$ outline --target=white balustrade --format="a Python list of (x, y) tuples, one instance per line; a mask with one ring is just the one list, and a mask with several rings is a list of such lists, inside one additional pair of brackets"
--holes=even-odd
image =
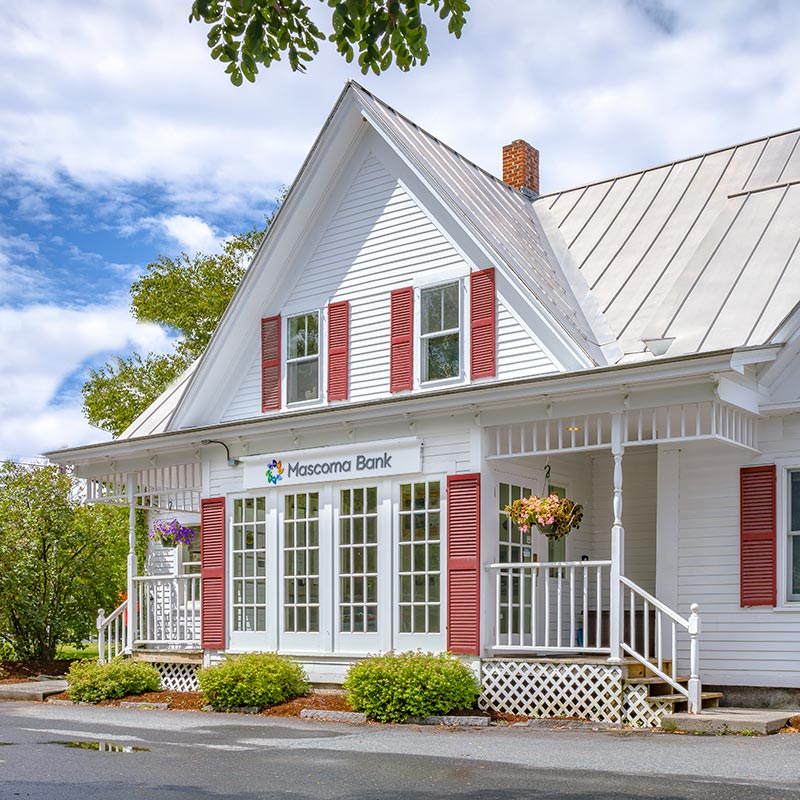
[(171, 645), (199, 647), (201, 630), (200, 575), (166, 575), (162, 576), (143, 576), (134, 578), (138, 607), (136, 644), (147, 646)]
[(588, 653), (608, 653), (609, 649), (602, 626), (604, 611), (609, 606), (611, 561), (577, 561), (571, 562), (494, 563), (486, 568), (494, 578), (496, 611), (494, 651), (533, 651), (547, 653), (583, 652)]
[(128, 621), (127, 617), (128, 605), (127, 599), (117, 607), (107, 618), (103, 609), (99, 609), (97, 618), (98, 640), (98, 659), (102, 664), (118, 656), (130, 651), (128, 644)]
[[(646, 665), (654, 673), (687, 699), (690, 713), (699, 713), (701, 706), (701, 682), (699, 676), (699, 645), (700, 623), (697, 604), (692, 605), (689, 620), (683, 617), (623, 575), (620, 580), (628, 623), (623, 634), (621, 649), (627, 655)], [(687, 687), (679, 678), (678, 671), (679, 637), (689, 637), (690, 673)], [(642, 620), (642, 627), (637, 626), (637, 620)]]

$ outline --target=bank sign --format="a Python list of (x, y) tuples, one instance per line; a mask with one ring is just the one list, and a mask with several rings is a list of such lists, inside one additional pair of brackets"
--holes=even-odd
[(244, 489), (271, 488), (301, 484), (381, 477), (396, 474), (418, 473), (421, 469), (421, 443), (416, 437), (399, 440), (277, 453), (267, 456), (244, 457)]

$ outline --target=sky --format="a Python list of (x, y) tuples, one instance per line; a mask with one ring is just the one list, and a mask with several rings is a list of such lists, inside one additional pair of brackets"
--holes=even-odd
[[(261, 72), (255, 85), (231, 86), (220, 65), (209, 58), (203, 24), (188, 23), (190, 0), (39, 0), (8, 5), (0, 22), (4, 47), (0, 51), (0, 458), (30, 458), (50, 449), (108, 439), (108, 435), (89, 426), (82, 412), (81, 388), (89, 373), (117, 355), (170, 350), (171, 332), (133, 320), (129, 312), (129, 286), (159, 255), (216, 251), (224, 239), (264, 221), (282, 187), (290, 185), (346, 80), (352, 78), (482, 167), (500, 175), (501, 145), (522, 137), (541, 150), (541, 192), (567, 188), (800, 126), (800, 1), (768, 0), (474, 0), (460, 41), (448, 35), (436, 17), (428, 15), (431, 57), (425, 67), (364, 77), (326, 45), (305, 74), (292, 73), (283, 61)], [(325, 23), (327, 4), (310, 0), (316, 20)]]

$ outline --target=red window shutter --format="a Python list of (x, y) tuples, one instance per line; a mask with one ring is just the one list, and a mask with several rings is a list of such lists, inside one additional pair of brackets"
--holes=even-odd
[(225, 497), (201, 499), (201, 647), (211, 649), (224, 649), (225, 645), (225, 512)]
[(447, 649), (458, 654), (479, 654), (480, 606), (480, 474), (471, 474), (447, 476)]
[(281, 405), (281, 316), (277, 316), (261, 319), (262, 377), (262, 411), (279, 410)]
[(470, 368), (471, 379), (496, 377), (496, 314), (495, 271), (493, 267), (470, 274), (470, 328), (471, 332), (470, 349)]
[(348, 400), (349, 378), (349, 319), (350, 313), (348, 300), (329, 304), (328, 315), (328, 401)]
[(390, 310), (390, 391), (393, 393), (412, 389), (413, 381), (413, 287), (407, 287), (391, 291)]
[(776, 469), (775, 465), (755, 466), (740, 469), (740, 500), (741, 606), (776, 606)]

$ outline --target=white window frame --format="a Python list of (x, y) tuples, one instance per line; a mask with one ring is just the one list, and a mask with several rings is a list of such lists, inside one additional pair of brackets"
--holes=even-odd
[[(327, 321), (327, 308), (314, 308), (308, 310), (289, 313), (284, 317), (282, 334), (283, 342), (282, 350), (283, 378), (283, 395), (284, 407), (289, 407), (293, 409), (321, 405), (327, 400), (323, 378), (326, 368), (324, 361), (325, 345), (325, 329)], [(289, 358), (289, 328), (290, 320), (311, 315), (316, 313), (318, 321), (318, 351), (316, 356), (306, 356), (295, 358)], [(309, 361), (315, 357), (317, 362), (318, 394), (317, 398), (293, 401), (289, 401), (289, 380), (288, 376), (290, 364)]]
[[(431, 650), (445, 647), (447, 636), (447, 503), (447, 477), (443, 474), (434, 473), (405, 476), (396, 476), (393, 483), (393, 524), (394, 531), (393, 556), (396, 567), (393, 571), (393, 624), (394, 634), (392, 642), (394, 649), (401, 650), (420, 649)], [(400, 617), (401, 596), (400, 591), (400, 550), (401, 528), (400, 516), (401, 504), (401, 485), (408, 484), (438, 482), (440, 486), (439, 516), (439, 591), (439, 632), (401, 632)]]
[[(467, 383), (467, 355), (469, 351), (469, 327), (466, 323), (468, 316), (465, 310), (469, 307), (469, 282), (464, 276), (444, 273), (436, 281), (414, 286), (414, 389), (430, 390)], [(438, 288), (455, 283), (458, 287), (459, 305), (459, 368), (456, 376), (435, 380), (423, 380), (423, 339), (422, 328), (422, 292), (428, 290)], [(444, 331), (440, 331), (434, 335), (443, 335)], [(449, 328), (447, 332), (455, 332)]]
[(785, 605), (797, 608), (800, 604), (800, 593), (792, 593), (792, 552), (793, 540), (795, 536), (800, 537), (800, 531), (792, 531), (791, 524), (791, 477), (794, 472), (800, 474), (800, 465), (793, 465), (782, 468), (782, 478), (777, 489), (777, 502), (782, 512), (778, 515), (779, 525), (778, 534), (782, 543), (778, 548), (778, 561), (779, 577), (778, 586), (780, 594), (779, 605)]

